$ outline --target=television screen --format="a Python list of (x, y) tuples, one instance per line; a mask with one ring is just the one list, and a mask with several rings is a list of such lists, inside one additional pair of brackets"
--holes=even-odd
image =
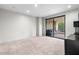
[(74, 21), (74, 27), (79, 27), (79, 21)]

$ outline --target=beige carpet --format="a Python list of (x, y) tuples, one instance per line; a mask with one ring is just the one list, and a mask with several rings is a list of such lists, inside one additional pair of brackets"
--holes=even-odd
[(45, 37), (31, 37), (33, 38), (19, 40), (10, 42), (2, 43), (0, 43), (0, 54), (3, 55), (64, 55), (64, 40), (55, 38)]

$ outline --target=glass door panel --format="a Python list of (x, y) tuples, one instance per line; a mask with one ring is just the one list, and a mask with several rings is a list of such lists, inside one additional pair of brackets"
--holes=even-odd
[(61, 17), (54, 18), (54, 37), (63, 38), (64, 38), (64, 31), (65, 33), (64, 28), (64, 17), (63, 16)]
[(53, 19), (50, 19), (46, 20), (46, 22), (47, 23), (46, 26), (46, 36), (53, 36)]

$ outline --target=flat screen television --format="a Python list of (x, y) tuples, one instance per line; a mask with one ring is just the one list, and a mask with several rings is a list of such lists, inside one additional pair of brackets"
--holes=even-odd
[(74, 21), (74, 27), (79, 27), (79, 21)]

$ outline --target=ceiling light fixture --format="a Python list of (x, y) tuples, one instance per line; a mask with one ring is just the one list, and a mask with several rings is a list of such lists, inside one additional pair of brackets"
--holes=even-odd
[(38, 7), (38, 4), (33, 5), (36, 7)]
[(25, 11), (28, 13), (31, 11), (29, 10)]
[(68, 8), (71, 8), (73, 6), (69, 5), (68, 4)]

